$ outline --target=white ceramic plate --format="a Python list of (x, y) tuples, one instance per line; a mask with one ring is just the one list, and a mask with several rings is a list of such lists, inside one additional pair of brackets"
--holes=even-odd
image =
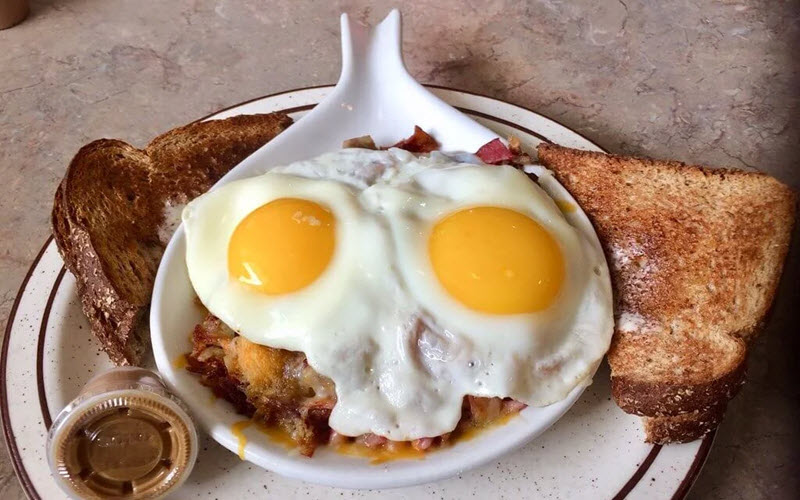
[[(607, 367), (602, 366), (593, 383), (564, 417), (530, 444), (482, 467), (433, 484), (399, 489), (356, 492), (312, 485), (283, 477), (243, 461), (206, 436), (202, 440), (203, 444), (195, 471), (174, 498), (294, 498), (359, 497), (385, 500), (411, 498), (520, 497), (585, 498), (683, 498), (699, 472), (713, 440), (713, 435), (694, 443), (664, 447), (643, 444), (638, 418), (625, 414), (611, 401)], [(66, 272), (53, 242), (48, 240), (34, 263), (20, 289), (9, 318), (0, 361), (0, 406), (6, 439), (16, 472), (29, 498), (65, 498), (48, 472), (44, 451), (46, 431), (55, 415), (93, 374), (111, 365), (89, 332), (78, 301), (73, 277)], [(530, 149), (543, 140), (586, 149), (597, 149), (590, 141), (560, 125), (528, 110), (486, 97), (440, 88), (430, 88), (436, 95), (502, 136), (516, 134)], [(212, 118), (284, 110), (298, 119), (333, 90), (331, 86), (285, 92), (244, 103), (215, 114)], [(374, 475), (387, 474), (381, 465), (374, 468)]]

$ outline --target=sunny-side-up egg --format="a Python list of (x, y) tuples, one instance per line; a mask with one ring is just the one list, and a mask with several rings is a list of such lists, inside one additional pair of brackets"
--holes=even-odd
[(256, 343), (305, 353), (312, 368), (335, 381), (337, 400), (329, 421), (333, 430), (352, 436), (371, 432), (397, 441), (436, 436), (453, 430), (461, 416), (464, 395), (509, 397), (539, 407), (564, 399), (577, 385), (586, 384), (609, 346), (613, 324), (610, 282), (604, 256), (588, 223), (572, 225), (546, 191), (514, 167), (460, 163), (440, 153), (418, 157), (403, 150), (375, 151), (348, 149), (271, 170), (268, 174), (226, 184), (194, 200), (182, 213), (187, 239), (186, 261), (191, 281), (203, 305), (237, 332)]

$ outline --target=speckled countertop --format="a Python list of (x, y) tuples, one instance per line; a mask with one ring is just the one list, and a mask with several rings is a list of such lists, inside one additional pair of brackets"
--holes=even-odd
[[(238, 102), (276, 91), (335, 82), (339, 68), (337, 14), (343, 10), (373, 23), (395, 5), (401, 6), (405, 17), (405, 61), (418, 80), (487, 94), (531, 108), (556, 119), (612, 151), (765, 171), (800, 191), (800, 5), (795, 1), (680, 1), (666, 2), (577, 0), (465, 2), (450, 0), (399, 2), (284, 0), (270, 2), (178, 0), (59, 0), (32, 2), (32, 15), (22, 25), (0, 32), (0, 320), (4, 324), (19, 285), (33, 257), (48, 234), (52, 195), (71, 157), (82, 144), (99, 137), (118, 137), (140, 146), (162, 131)], [(690, 495), (694, 498), (730, 499), (795, 498), (800, 486), (800, 395), (796, 382), (800, 353), (796, 311), (800, 308), (800, 251), (797, 234), (770, 326), (750, 355), (748, 383), (731, 405), (706, 466)], [(0, 499), (24, 497), (4, 450), (0, 455)]]

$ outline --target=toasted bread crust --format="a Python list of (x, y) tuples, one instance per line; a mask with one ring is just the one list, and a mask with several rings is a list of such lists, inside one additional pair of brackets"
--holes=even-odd
[(724, 416), (727, 405), (721, 404), (710, 408), (704, 411), (699, 410), (680, 414), (674, 416), (646, 417), (642, 419), (645, 435), (645, 442), (662, 445), (669, 444), (690, 442), (701, 438), (718, 427)]
[(88, 232), (78, 225), (74, 225), (70, 234), (69, 241), (71, 248), (71, 267), (76, 278), (77, 287), (83, 311), (89, 321), (92, 330), (111, 360), (118, 365), (138, 364), (146, 350), (146, 340), (138, 327), (147, 309), (147, 305), (135, 301), (121, 294), (104, 271), (104, 262), (97, 250), (93, 245)]
[[(69, 221), (64, 208), (63, 191), (63, 180), (58, 186), (54, 197), (54, 201), (51, 216), (51, 221), (54, 238), (59, 252), (62, 256), (71, 255), (71, 246), (68, 238), (70, 231)], [(74, 273), (71, 262), (65, 262), (65, 265), (69, 271)]]
[(719, 405), (720, 401), (728, 401), (738, 392), (745, 380), (746, 362), (741, 362), (734, 369), (717, 379), (694, 385), (671, 382), (643, 382), (632, 377), (622, 376), (612, 376), (611, 383), (612, 395), (619, 407), (628, 413), (644, 416), (668, 416), (697, 411), (705, 411)]
[(145, 150), (140, 150), (122, 141), (109, 139), (97, 140), (81, 148), (72, 161), (55, 194), (52, 216), (54, 238), (68, 270), (76, 276), (79, 298), (92, 330), (113, 362), (119, 365), (139, 363), (147, 349), (146, 315), (156, 271), (165, 243), (159, 236), (159, 229), (164, 220), (165, 205), (184, 203), (206, 190), (226, 172), (291, 124), (291, 119), (283, 113), (232, 118), (192, 124), (176, 129), (156, 138)]
[(617, 322), (609, 356), (613, 396), (623, 410), (652, 418), (645, 423), (655, 442), (681, 442), (701, 436), (720, 421), (727, 401), (734, 396), (744, 379), (747, 345), (763, 324), (774, 297), (789, 244), (795, 209), (795, 197), (789, 188), (769, 176), (758, 173), (693, 166), (677, 162), (622, 157), (543, 144), (538, 147), (539, 160), (556, 175), (590, 217), (602, 243), (611, 269)]

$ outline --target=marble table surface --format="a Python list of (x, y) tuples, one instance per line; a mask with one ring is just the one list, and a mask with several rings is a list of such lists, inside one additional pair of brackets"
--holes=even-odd
[[(283, 90), (335, 82), (339, 68), (337, 13), (344, 11), (373, 23), (398, 4), (405, 15), (405, 51), (408, 67), (419, 80), (486, 94), (534, 109), (561, 122), (611, 151), (765, 171), (800, 191), (800, 5), (795, 1), (741, 0), (651, 2), (642, 0), (459, 1), (455, 0), (396, 1), (205, 0), (33, 0), (28, 20), (0, 33), (0, 318), (4, 325), (20, 281), (48, 233), (52, 195), (70, 159), (82, 144), (100, 137), (121, 138), (140, 146), (161, 132), (240, 101)], [(800, 242), (795, 231), (794, 245), (769, 327), (751, 352), (747, 385), (732, 403), (706, 466), (690, 495), (694, 498), (729, 499), (794, 498), (800, 488), (800, 396), (796, 382), (800, 352), (796, 312), (800, 307)], [(4, 450), (0, 455), (0, 499), (24, 498)]]

